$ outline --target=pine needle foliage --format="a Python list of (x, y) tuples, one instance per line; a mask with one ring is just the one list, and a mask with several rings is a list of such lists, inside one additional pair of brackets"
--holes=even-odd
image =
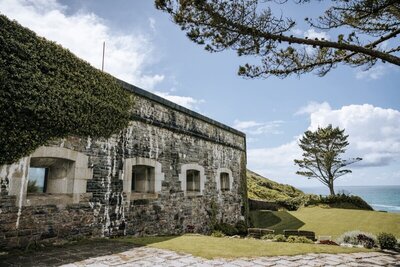
[[(307, 5), (314, 1), (306, 0), (160, 0), (155, 0), (156, 8), (169, 14), (171, 18), (187, 35), (190, 40), (204, 47), (208, 52), (218, 52), (226, 50), (234, 50), (238, 56), (251, 56), (259, 59), (260, 63), (248, 63), (239, 67), (238, 74), (248, 78), (263, 78), (273, 76), (284, 78), (290, 75), (299, 75), (311, 72), (323, 76), (340, 64), (368, 69), (375, 65), (378, 61), (387, 62), (400, 67), (400, 47), (397, 37), (400, 32), (400, 0), (331, 0), (329, 7), (316, 18), (303, 17), (299, 14), (297, 18), (285, 16), (285, 9), (287, 5)], [(301, 21), (305, 21), (307, 30), (323, 31), (333, 38), (313, 38), (293, 33), (301, 27)], [(281, 11), (274, 13), (272, 6)]]
[(118, 132), (128, 125), (132, 103), (131, 95), (119, 84), (115, 78), (94, 68), (89, 64), (55, 43), (38, 36), (30, 30), (9, 19), (5, 15), (0, 15), (0, 144), (0, 165), (13, 163), (22, 157), (26, 156), (51, 139), (72, 136), (108, 137)]

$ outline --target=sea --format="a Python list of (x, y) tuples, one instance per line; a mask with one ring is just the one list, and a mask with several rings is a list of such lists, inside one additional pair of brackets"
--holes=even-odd
[[(342, 193), (360, 196), (362, 198), (371, 206), (375, 209), (373, 210), (383, 211), (395, 213), (400, 213), (400, 185), (395, 185), (393, 186), (335, 186), (335, 193)], [(299, 187), (299, 189), (306, 193), (321, 195), (328, 195), (330, 190), (326, 187)]]

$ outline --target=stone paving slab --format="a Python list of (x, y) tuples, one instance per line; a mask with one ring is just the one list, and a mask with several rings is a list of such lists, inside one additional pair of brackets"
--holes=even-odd
[(100, 242), (93, 244), (93, 243), (60, 248), (54, 248), (44, 251), (38, 251), (34, 253), (25, 253), (18, 255), (0, 256), (0, 267), (16, 266), (43, 266), (86, 267), (121, 266), (126, 267), (131, 266), (150, 267), (165, 266), (182, 267), (193, 266), (204, 267), (211, 266), (244, 267), (270, 266), (279, 267), (299, 266), (303, 267), (314, 266), (400, 266), (400, 254), (391, 252), (351, 253), (353, 254), (311, 254), (291, 256), (260, 257), (254, 258), (218, 259), (210, 260), (198, 257), (192, 255), (154, 248), (146, 247), (138, 247), (132, 244), (121, 242)]

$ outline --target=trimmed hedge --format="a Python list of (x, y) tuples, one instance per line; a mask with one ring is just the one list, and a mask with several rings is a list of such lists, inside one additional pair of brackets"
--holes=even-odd
[(335, 195), (330, 195), (325, 197), (321, 196), (320, 198), (316, 199), (317, 198), (312, 198), (308, 200), (305, 206), (324, 204), (325, 204), (331, 207), (342, 208), (356, 209), (365, 210), (373, 210), (373, 208), (359, 196), (342, 194), (339, 194)]
[(38, 36), (30, 30), (9, 19), (5, 15), (0, 15), (0, 140), (0, 165), (13, 163), (20, 158), (28, 155), (41, 145), (54, 138), (63, 138), (71, 135), (75, 136), (108, 137), (118, 132), (128, 125), (132, 103), (132, 95), (122, 88), (115, 78), (94, 68), (89, 64), (55, 43)]
[(290, 211), (294, 211), (297, 210), (307, 202), (311, 195), (307, 195), (303, 196), (295, 197), (293, 198), (279, 199), (274, 202), (270, 201), (255, 200), (251, 199), (248, 200), (249, 204), (250, 210), (268, 210), (277, 211), (281, 209), (285, 209)]

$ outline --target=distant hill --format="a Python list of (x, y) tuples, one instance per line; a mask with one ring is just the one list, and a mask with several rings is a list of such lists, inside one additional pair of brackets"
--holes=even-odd
[(247, 180), (248, 194), (248, 198), (255, 200), (260, 200), (272, 202), (285, 200), (298, 197), (302, 197), (307, 195), (300, 190), (290, 185), (281, 184), (268, 179), (254, 172), (247, 170)]

